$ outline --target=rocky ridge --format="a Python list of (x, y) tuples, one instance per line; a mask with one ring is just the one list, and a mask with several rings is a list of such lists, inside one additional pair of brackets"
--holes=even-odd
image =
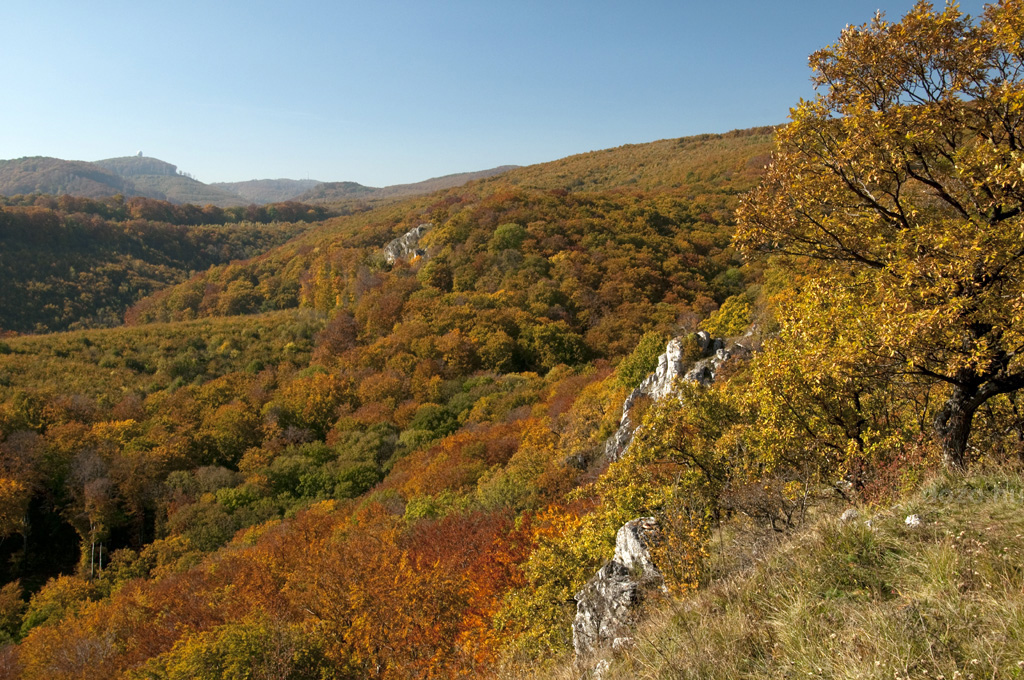
[(628, 522), (617, 532), (614, 558), (600, 569), (574, 597), (577, 603), (577, 612), (573, 627), (573, 645), (578, 658), (586, 659), (602, 648), (610, 646), (615, 649), (628, 644), (633, 609), (643, 600), (644, 593), (652, 589), (665, 587), (663, 576), (651, 559), (650, 548), (658, 532), (658, 522), (652, 517), (643, 517)]
[[(587, 666), (600, 650), (609, 649), (616, 650), (630, 643), (630, 632), (637, 607), (651, 589), (664, 589), (664, 577), (652, 560), (650, 549), (658, 534), (657, 520), (651, 516), (629, 521), (618, 530), (614, 557), (599, 570), (575, 596), (577, 611), (573, 626), (573, 644), (578, 661)], [(739, 341), (728, 342), (700, 330), (692, 338), (701, 358), (687, 361), (685, 349), (690, 340), (683, 337), (672, 339), (659, 359), (657, 367), (624, 401), (619, 429), (605, 443), (604, 456), (609, 461), (615, 461), (627, 453), (636, 427), (631, 418), (632, 410), (639, 398), (646, 397), (659, 401), (674, 394), (679, 381), (697, 383), (706, 386), (713, 384), (722, 364), (734, 357), (750, 356), (751, 348)], [(595, 675), (600, 675), (601, 666), (599, 661), (592, 669)]]

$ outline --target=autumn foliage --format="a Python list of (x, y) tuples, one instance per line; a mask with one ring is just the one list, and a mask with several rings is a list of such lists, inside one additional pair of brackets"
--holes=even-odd
[[(13, 204), (0, 209), (0, 221), (28, 240), (36, 223), (73, 241), (86, 232), (145, 245), (144, 255), (164, 257), (179, 232), (192, 241), (164, 278), (124, 284), (128, 326), (0, 340), (0, 537), (0, 671), (26, 678), (475, 678), (568, 652), (575, 594), (612, 554), (616, 530), (629, 519), (654, 515), (661, 526), (653, 549), (670, 597), (686, 597), (712, 579), (715, 543), (729, 523), (773, 536), (793, 530), (823, 496), (849, 492), (870, 500), (896, 497), (945, 459), (969, 464), (967, 441), (1004, 461), (1020, 453), (1021, 417), (1015, 394), (1020, 375), (1019, 54), (1021, 7), (1006, 0), (978, 21), (920, 4), (902, 21), (851, 28), (811, 60), (824, 93), (796, 109), (761, 186), (750, 193), (768, 160), (769, 129), (669, 141), (584, 155), (328, 220), (281, 211), (295, 220), (260, 233), (222, 213), (216, 230), (187, 221), (206, 214), (152, 203)], [(604, 457), (605, 441), (619, 428), (623, 400), (656, 366), (668, 337), (681, 336), (687, 364), (711, 357), (693, 333), (699, 328), (732, 338), (733, 355), (711, 387), (684, 385), (660, 402), (639, 398), (630, 417), (638, 426), (627, 454), (613, 463)], [(383, 245), (422, 224), (421, 255), (387, 262)], [(48, 316), (39, 329), (99, 324), (96, 310), (69, 306)], [(104, 269), (94, 254), (76, 261), (89, 280)]]

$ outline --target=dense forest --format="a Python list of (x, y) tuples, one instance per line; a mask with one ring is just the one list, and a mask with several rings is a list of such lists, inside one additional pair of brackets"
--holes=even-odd
[(94, 200), (65, 196), (57, 197), (30, 195), (0, 199), (0, 276), (6, 292), (0, 302), (0, 331), (37, 332), (119, 325), (127, 308), (150, 293), (186, 279), (194, 272), (252, 257), (284, 243), (327, 215), (325, 208), (289, 203), (222, 209), (211, 205), (201, 208), (143, 198)]
[[(0, 209), (4, 295), (0, 358), (0, 677), (71, 679), (581, 677), (600, 667), (610, 677), (850, 677), (853, 668), (864, 677), (1015, 677), (1024, 647), (1019, 519), (1024, 420), (1019, 405), (1023, 250), (1018, 135), (1021, 128), (1024, 7), (1005, 1), (976, 20), (921, 4), (901, 21), (852, 28), (810, 60), (823, 93), (794, 110), (790, 125), (627, 146), (523, 168), (434, 193), (332, 212), (296, 203), (238, 209), (173, 205), (148, 199), (11, 198)], [(647, 626), (597, 661), (572, 655), (575, 596), (611, 558), (623, 523), (649, 516), (658, 528), (650, 547), (662, 578), (646, 599)], [(667, 364), (666, 342), (686, 370), (718, 360), (713, 380), (679, 383), (661, 400), (637, 389)], [(610, 454), (607, 444), (626, 420), (637, 426), (627, 447)], [(974, 492), (977, 516), (942, 509)], [(872, 514), (872, 523), (833, 519), (851, 506)]]
[[(367, 577), (389, 565), (450, 581), (454, 619), (413, 646), (473, 635), (472, 652), (455, 652), (436, 667), (484, 670), (499, 657), (493, 621), (535, 539), (531, 518), (561, 506), (563, 495), (590, 477), (626, 389), (612, 368), (646, 333), (659, 344), (682, 325), (693, 328), (727, 298), (753, 294), (757, 268), (745, 273), (729, 243), (737, 197), (757, 180), (756, 158), (766, 155), (771, 133), (768, 129), (614, 150), (622, 160), (617, 174), (593, 175), (605, 162), (589, 155), (499, 178), (345, 217), (289, 215), (294, 221), (276, 223), (223, 211), (140, 201), (63, 203), (46, 207), (9, 201), (4, 213), (43, 211), (60, 229), (88, 214), (121, 235), (133, 224), (139, 245), (166, 258), (170, 244), (191, 254), (203, 236), (271, 238), (293, 234), (291, 241), (255, 257), (214, 266), (136, 303), (127, 312), (128, 327), (8, 338), (0, 349), (3, 449), (11, 484), (9, 537), (2, 547), (10, 601), (68, 587), (51, 625), (84, 606), (121, 607), (125, 584), (170, 584), (188, 573), (200, 574), (240, 532), (294, 531), (293, 518), (319, 511), (331, 527), (363, 523), (344, 549), (361, 551), (358, 541), (391, 541)], [(387, 262), (383, 248), (390, 240), (422, 224), (421, 256)], [(66, 249), (88, 274), (109, 268), (92, 238), (88, 250), (69, 236)], [(469, 531), (475, 537), (471, 553), (453, 547), (445, 569), (427, 569), (443, 543)], [(26, 609), (6, 633), (17, 640), (35, 629), (57, 630)], [(132, 646), (107, 661), (125, 670), (147, 657)], [(559, 175), (572, 168), (588, 181), (562, 190)], [(679, 156), (657, 176), (643, 169), (648, 163)], [(448, 572), (472, 558), (471, 582)], [(138, 629), (129, 636), (148, 646), (149, 633)], [(465, 601), (471, 583), (482, 591)]]

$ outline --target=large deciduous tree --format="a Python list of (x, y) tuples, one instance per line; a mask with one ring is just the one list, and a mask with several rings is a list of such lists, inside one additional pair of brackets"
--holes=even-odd
[(748, 198), (740, 212), (739, 245), (748, 253), (763, 250), (790, 255), (816, 278), (857, 293), (871, 307), (873, 328), (862, 336), (874, 360), (896, 374), (944, 385), (943, 402), (933, 415), (932, 428), (948, 465), (964, 466), (974, 412), (989, 399), (1024, 387), (1024, 214), (1024, 1), (1006, 0), (988, 6), (976, 21), (949, 4), (941, 12), (921, 1), (898, 23), (886, 22), (880, 14), (869, 24), (845, 28), (837, 43), (813, 54), (810, 61), (819, 95), (793, 109), (790, 124), (778, 131), (778, 149), (762, 184)]

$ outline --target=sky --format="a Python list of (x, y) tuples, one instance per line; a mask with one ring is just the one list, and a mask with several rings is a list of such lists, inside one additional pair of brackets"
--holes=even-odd
[[(170, 162), (204, 182), (278, 178), (354, 181), (376, 187), (510, 164), (527, 165), (618, 145), (786, 122), (790, 106), (813, 95), (807, 56), (835, 41), (845, 25), (867, 23), (877, 9), (896, 21), (914, 5), (911, 0), (675, 0), (433, 0), (151, 1), (4, 0), (0, 64), (4, 64), (0, 114), (0, 160), (36, 155), (88, 161), (142, 153)], [(984, 4), (974, 0), (959, 3), (962, 10), (977, 16)]]

